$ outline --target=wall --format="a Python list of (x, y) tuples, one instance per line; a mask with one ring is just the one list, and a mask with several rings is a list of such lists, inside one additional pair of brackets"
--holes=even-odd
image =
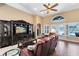
[(28, 22), (33, 24), (33, 18), (34, 16), (24, 12), (16, 9), (7, 5), (4, 5), (0, 7), (0, 19), (3, 20), (24, 20)]
[[(79, 22), (79, 9), (76, 9), (71, 11), (60, 13), (61, 14), (57, 14), (53, 16), (49, 16), (45, 17), (43, 21), (43, 25), (47, 25), (45, 24), (52, 25), (53, 24), (54, 25), (58, 23), (55, 23), (50, 21), (50, 20), (59, 15), (64, 17), (65, 20), (64, 20), (63, 24), (71, 22)], [(59, 23), (58, 24), (62, 24), (63, 23)]]

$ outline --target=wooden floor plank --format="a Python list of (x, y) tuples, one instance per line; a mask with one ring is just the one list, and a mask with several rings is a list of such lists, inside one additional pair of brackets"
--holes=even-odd
[(55, 51), (53, 55), (56, 56), (79, 56), (79, 44), (74, 43), (70, 42), (62, 41), (58, 41), (58, 43)]

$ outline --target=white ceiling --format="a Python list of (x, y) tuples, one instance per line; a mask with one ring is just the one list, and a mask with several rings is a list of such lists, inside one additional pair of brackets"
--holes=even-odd
[(40, 10), (44, 10), (45, 8), (43, 5), (43, 3), (6, 3), (9, 5), (18, 9), (26, 12), (31, 14), (40, 16), (44, 17), (50, 15), (55, 15), (55, 14), (63, 12), (68, 11), (79, 8), (79, 3), (58, 3), (60, 4), (56, 7), (55, 8), (55, 9), (59, 10), (55, 12), (55, 11), (52, 12), (48, 14), (45, 13), (47, 12), (40, 12)]

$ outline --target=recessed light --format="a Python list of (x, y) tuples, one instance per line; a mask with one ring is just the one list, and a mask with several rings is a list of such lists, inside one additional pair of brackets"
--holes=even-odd
[(37, 8), (34, 8), (35, 11), (37, 11)]
[(42, 14), (44, 14), (44, 12), (39, 12)]

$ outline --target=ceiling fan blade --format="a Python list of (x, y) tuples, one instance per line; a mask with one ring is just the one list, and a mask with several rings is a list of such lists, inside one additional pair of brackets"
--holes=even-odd
[(54, 5), (49, 8), (52, 8), (58, 6), (58, 3), (54, 4)]
[(48, 9), (48, 6), (45, 4), (42, 5)]
[(50, 9), (53, 11), (57, 11), (57, 9)]
[(46, 10), (42, 10), (39, 12), (45, 11), (48, 9), (44, 9)]
[(48, 6), (50, 6), (50, 3), (48, 3)]

